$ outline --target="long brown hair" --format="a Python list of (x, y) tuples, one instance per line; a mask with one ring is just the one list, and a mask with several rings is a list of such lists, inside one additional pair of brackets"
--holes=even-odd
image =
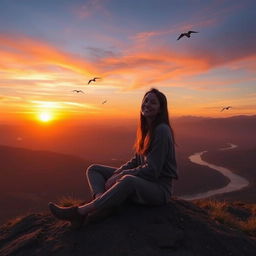
[(154, 131), (157, 125), (161, 123), (164, 123), (168, 125), (170, 129), (174, 143), (175, 145), (174, 134), (173, 130), (170, 124), (168, 111), (167, 100), (166, 96), (161, 92), (155, 88), (151, 88), (150, 90), (146, 92), (143, 98), (142, 103), (143, 103), (145, 97), (150, 93), (154, 93), (158, 99), (160, 104), (160, 109), (158, 113), (153, 121), (151, 126), (149, 127), (146, 121), (146, 119), (142, 114), (140, 111), (140, 118), (137, 130), (137, 135), (134, 146), (136, 153), (144, 155), (148, 153), (149, 149), (154, 133)]

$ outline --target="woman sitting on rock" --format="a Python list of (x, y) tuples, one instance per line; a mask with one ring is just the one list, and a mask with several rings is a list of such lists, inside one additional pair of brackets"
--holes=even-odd
[(88, 215), (110, 209), (119, 205), (128, 199), (140, 204), (151, 205), (162, 205), (167, 204), (172, 194), (172, 180), (177, 178), (177, 167), (176, 163), (173, 131), (170, 124), (169, 120), (167, 102), (166, 96), (158, 90), (153, 88), (146, 93), (143, 98), (140, 113), (140, 118), (135, 145), (135, 155), (131, 160), (119, 168), (115, 168), (101, 165), (91, 165), (86, 171), (86, 175), (93, 197), (92, 201), (81, 206), (61, 207), (53, 203), (49, 203), (50, 210), (55, 217), (59, 219), (70, 221), (74, 227), (78, 227), (82, 225)]

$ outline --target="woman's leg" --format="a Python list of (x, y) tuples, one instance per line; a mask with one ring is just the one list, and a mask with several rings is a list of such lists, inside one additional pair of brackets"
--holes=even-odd
[(126, 175), (121, 178), (117, 183), (99, 197), (87, 204), (79, 207), (79, 214), (87, 214), (92, 211), (104, 209), (114, 207), (119, 205), (123, 202), (129, 197), (134, 201), (138, 203), (152, 205), (161, 205), (166, 203), (165, 192), (161, 189), (159, 184), (152, 182), (146, 180), (132, 175)]
[(92, 193), (92, 197), (95, 199), (97, 195), (103, 194), (105, 191), (105, 184), (108, 178), (109, 179), (113, 174), (113, 173), (116, 169), (117, 168), (101, 165), (92, 165), (88, 167), (86, 171), (86, 178), (87, 178), (91, 193)]

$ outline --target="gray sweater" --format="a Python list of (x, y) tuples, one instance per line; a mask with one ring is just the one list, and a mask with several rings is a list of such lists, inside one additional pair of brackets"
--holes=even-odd
[(131, 174), (145, 179), (154, 182), (161, 184), (167, 191), (171, 193), (171, 180), (178, 178), (177, 170), (177, 166), (175, 154), (175, 149), (171, 132), (167, 124), (161, 123), (156, 127), (151, 145), (149, 151), (146, 156), (135, 154), (132, 159), (118, 169), (117, 169), (115, 173)]

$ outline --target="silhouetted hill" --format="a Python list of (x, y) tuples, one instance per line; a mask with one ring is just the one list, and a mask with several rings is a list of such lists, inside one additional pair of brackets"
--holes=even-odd
[(151, 256), (163, 256), (167, 255), (186, 256), (203, 256), (207, 255), (212, 256), (228, 255), (237, 256), (255, 256), (256, 246), (256, 239), (246, 235), (240, 231), (229, 228), (210, 218), (207, 212), (189, 202), (178, 200), (173, 200), (168, 205), (160, 207), (148, 207), (136, 205), (123, 205), (116, 214), (109, 217), (101, 222), (88, 224), (78, 231), (70, 230), (68, 223), (57, 220), (47, 213), (43, 214), (32, 214), (14, 222), (7, 223), (0, 228), (0, 252), (1, 256), (35, 255), (40, 256), (50, 255), (61, 256), (79, 255), (102, 256), (110, 255), (112, 256), (127, 255), (140, 256), (144, 255)]
[(24, 211), (45, 209), (49, 200), (55, 200), (60, 197), (69, 195), (76, 196), (82, 196), (86, 199), (90, 198), (84, 172), (91, 163), (78, 157), (58, 153), (43, 151), (36, 151), (20, 148), (15, 148), (4, 146), (0, 146), (1, 167), (0, 178), (0, 204), (5, 207), (1, 207), (0, 216), (0, 223), (3, 219), (24, 213)]
[[(0, 191), (17, 191), (21, 190), (24, 192), (41, 192), (48, 193), (54, 191), (58, 191), (62, 192), (67, 189), (70, 189), (76, 185), (77, 176), (84, 180), (84, 171), (90, 163), (81, 158), (74, 156), (59, 153), (44, 151), (36, 151), (20, 148), (15, 148), (4, 146), (0, 146), (1, 164), (1, 186)], [(8, 186), (13, 180), (14, 176), (18, 184), (11, 188)]]

